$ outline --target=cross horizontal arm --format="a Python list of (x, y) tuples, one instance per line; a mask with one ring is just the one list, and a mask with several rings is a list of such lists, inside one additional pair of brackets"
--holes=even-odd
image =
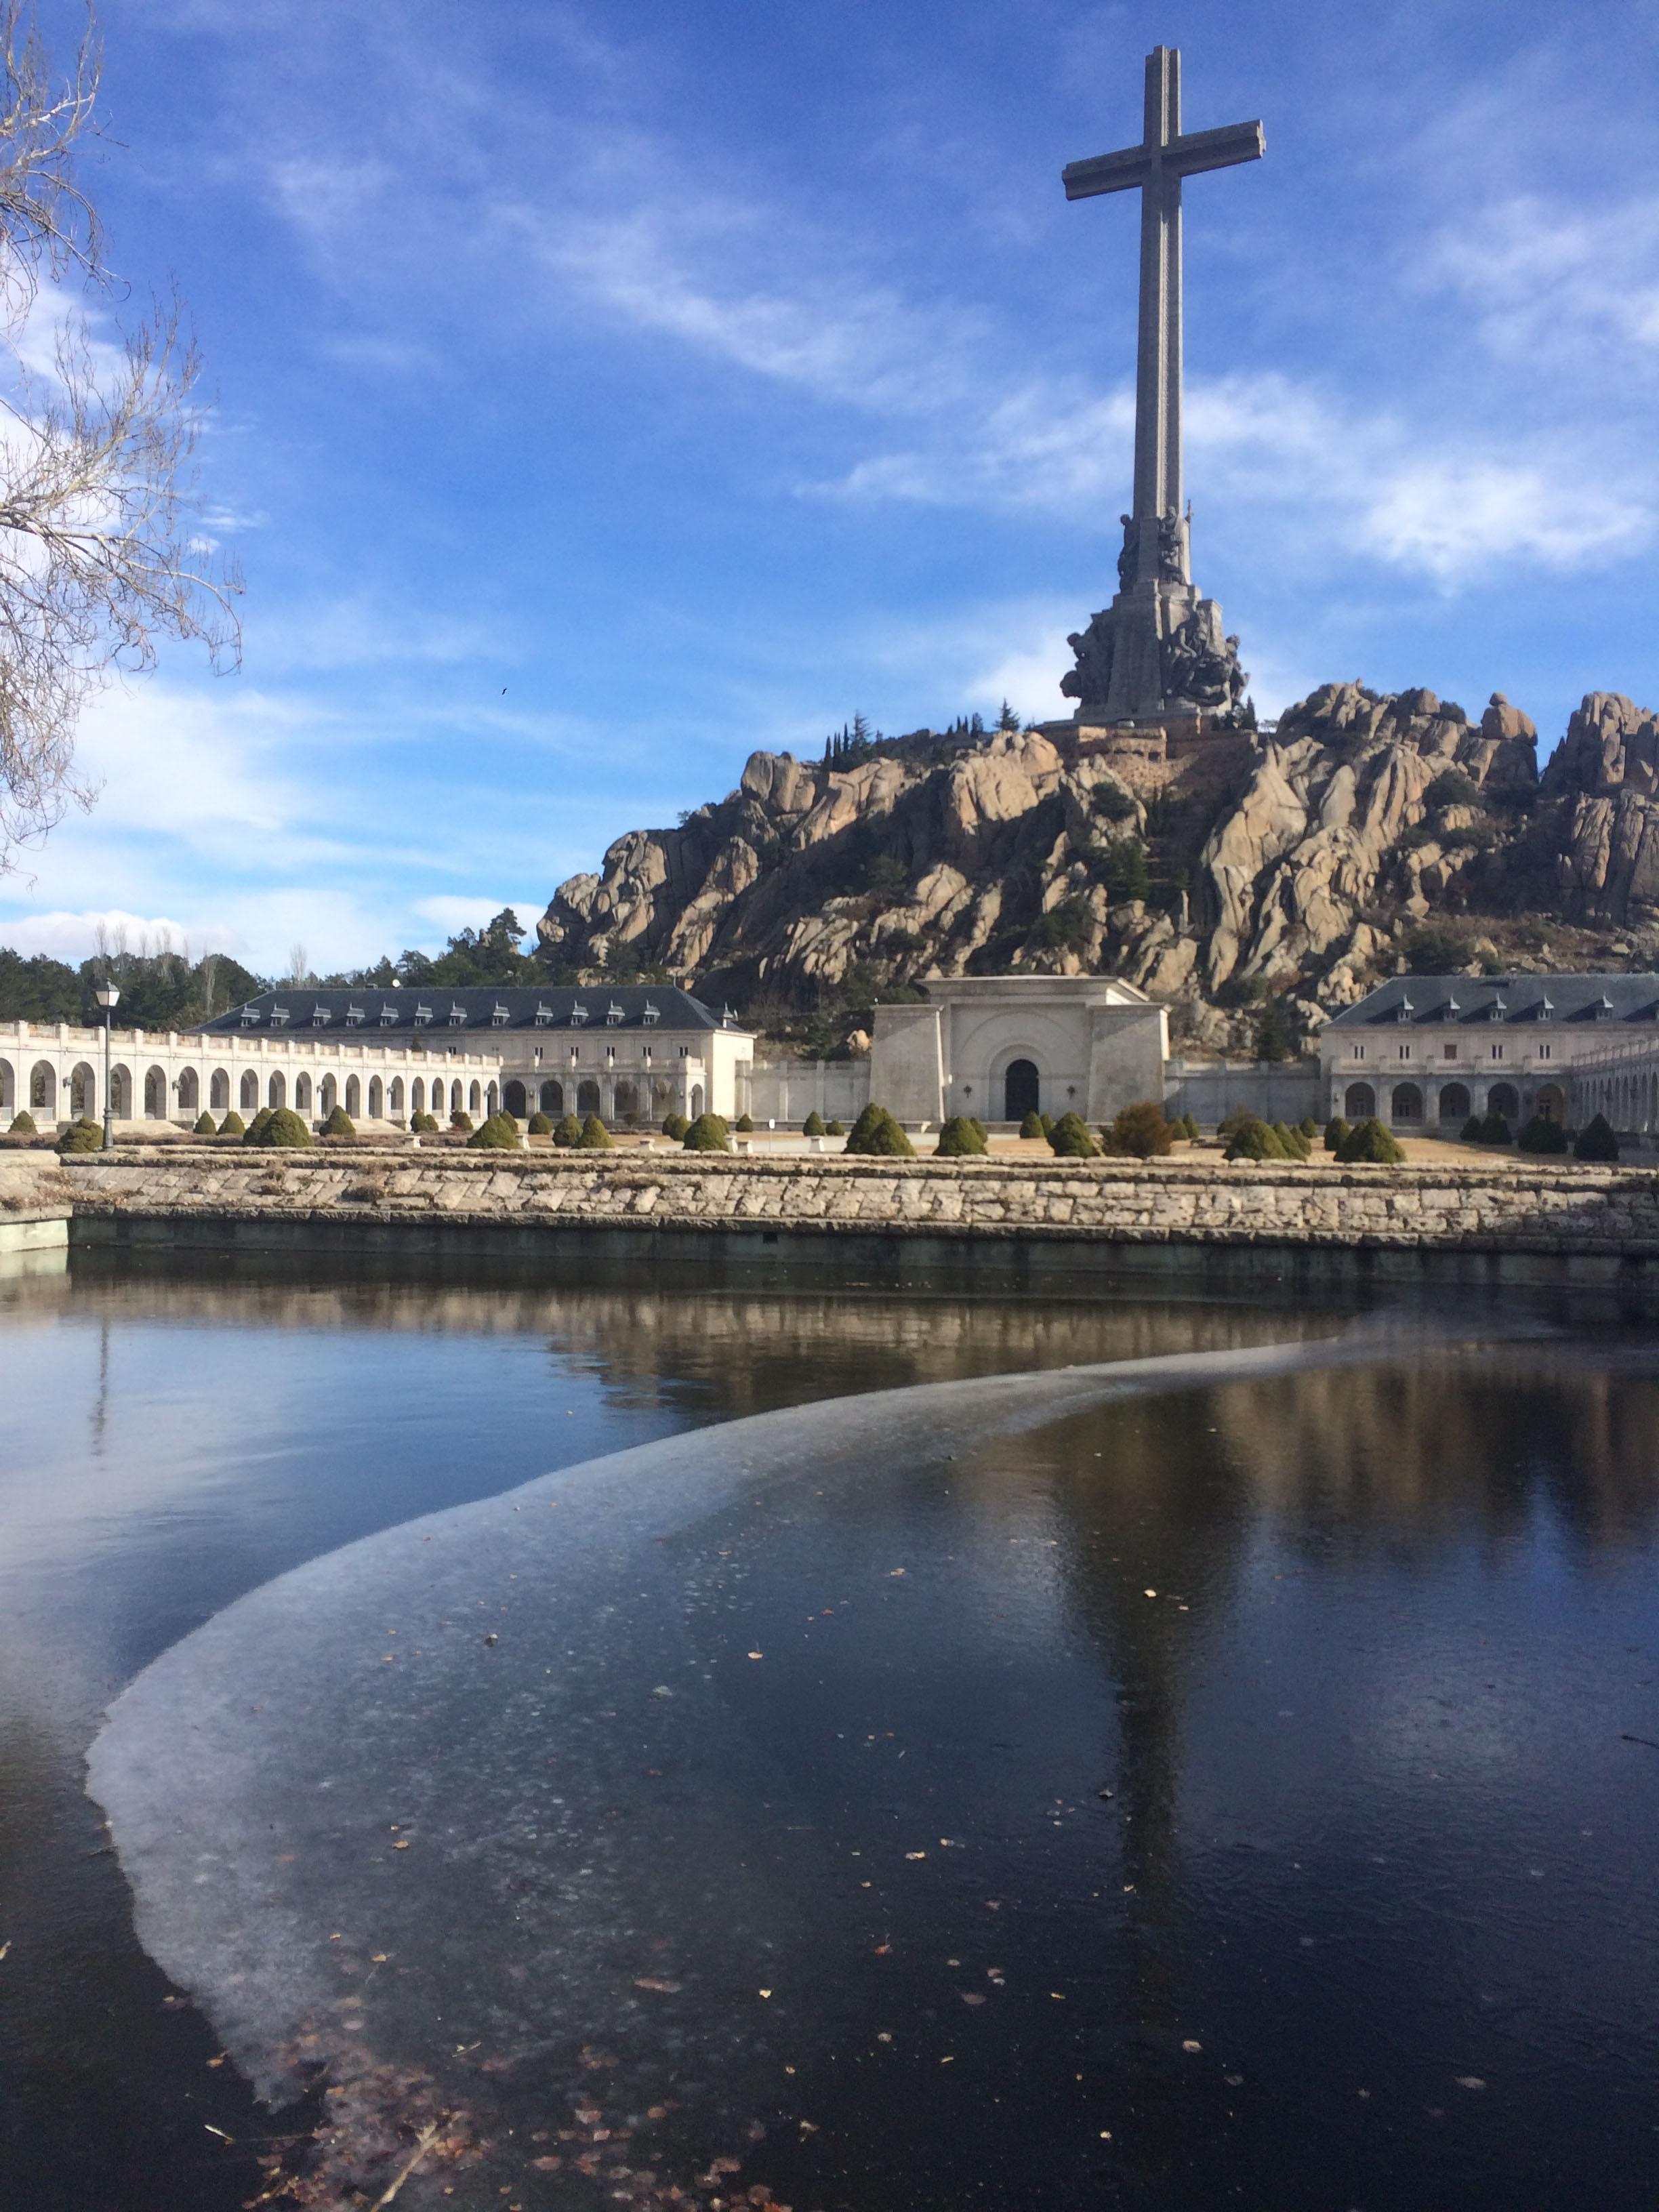
[(1183, 177), (1261, 158), (1265, 152), (1265, 134), (1260, 120), (1183, 135), (1173, 139), (1163, 155), (1164, 168)]
[(1073, 162), (1064, 167), (1061, 177), (1068, 201), (1128, 189), (1144, 185), (1148, 173), (1147, 149), (1142, 145)]

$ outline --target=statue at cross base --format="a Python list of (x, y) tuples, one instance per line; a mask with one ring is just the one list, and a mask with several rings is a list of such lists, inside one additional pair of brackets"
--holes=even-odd
[(1179, 52), (1158, 46), (1146, 60), (1145, 134), (1139, 145), (1067, 166), (1062, 178), (1068, 200), (1137, 188), (1142, 192), (1133, 510), (1121, 518), (1124, 538), (1117, 562), (1119, 589), (1111, 604), (1068, 639), (1077, 663), (1061, 680), (1061, 692), (1078, 702), (1077, 722), (1157, 723), (1183, 716), (1239, 726), (1254, 719), (1243, 696), (1248, 678), (1237, 665), (1237, 639), (1224, 633), (1218, 605), (1199, 596), (1190, 579), (1190, 511), (1182, 502), (1181, 412), (1182, 387), (1182, 182), (1184, 177), (1260, 158), (1266, 146), (1260, 121), (1185, 134), (1180, 125)]

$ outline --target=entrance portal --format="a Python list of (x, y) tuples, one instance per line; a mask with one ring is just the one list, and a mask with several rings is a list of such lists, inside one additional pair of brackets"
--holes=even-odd
[(1021, 1122), (1028, 1115), (1039, 1112), (1040, 1084), (1037, 1066), (1029, 1060), (1020, 1059), (1011, 1063), (1005, 1074), (1005, 1121)]

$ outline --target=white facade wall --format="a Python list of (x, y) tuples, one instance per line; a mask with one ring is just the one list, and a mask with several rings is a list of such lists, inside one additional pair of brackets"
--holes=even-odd
[(870, 1061), (867, 1056), (843, 1060), (755, 1060), (751, 1073), (750, 1112), (757, 1123), (775, 1121), (781, 1127), (798, 1128), (815, 1111), (826, 1123), (837, 1119), (849, 1128), (870, 1099)]
[(1328, 1026), (1320, 1036), (1321, 1071), (1326, 1118), (1339, 1115), (1351, 1122), (1375, 1116), (1389, 1127), (1456, 1133), (1470, 1115), (1501, 1112), (1514, 1127), (1540, 1112), (1566, 1118), (1574, 1066), (1580, 1059), (1601, 1057), (1608, 1050), (1606, 1031), (1475, 1023), (1466, 1028), (1390, 1022), (1365, 1029)]
[(1107, 977), (1023, 976), (929, 980), (926, 1003), (876, 1006), (869, 1095), (904, 1121), (936, 1122), (951, 1115), (971, 1115), (988, 1123), (1018, 1122), (1031, 1109), (1058, 1118), (1073, 1110), (1091, 1122), (1108, 1120), (1129, 1103), (1163, 1099), (1168, 1045), (1167, 1010), (1131, 986)]
[(580, 1029), (505, 1030), (501, 1033), (499, 1060), (501, 1096), (507, 1109), (524, 1118), (540, 1109), (556, 1120), (569, 1112), (583, 1119), (591, 1112), (609, 1124), (658, 1124), (672, 1113), (690, 1120), (707, 1110), (732, 1120), (752, 1109), (749, 1103), (753, 1038), (748, 1031), (620, 1028), (611, 1032), (598, 1024)]
[[(477, 1119), (500, 1106), (500, 1056), (476, 1052), (435, 1054), (329, 1039), (309, 1031), (248, 1038), (232, 1034), (154, 1033), (117, 1028), (109, 1033), (110, 1093), (117, 1125), (168, 1122), (189, 1127), (205, 1109), (218, 1118), (233, 1107), (246, 1120), (262, 1106), (283, 1104), (319, 1122), (340, 1103), (355, 1121), (402, 1121), (416, 1109), (432, 1111), (434, 1087), (442, 1082), (445, 1115), (458, 1103)], [(42, 1128), (82, 1117), (102, 1121), (105, 1103), (105, 1031), (101, 1027), (0, 1024), (0, 1127), (26, 1108)]]

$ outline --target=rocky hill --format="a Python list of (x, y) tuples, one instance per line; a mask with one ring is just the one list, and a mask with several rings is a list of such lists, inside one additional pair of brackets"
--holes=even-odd
[(1540, 781), (1533, 722), (1497, 694), (1477, 723), (1426, 690), (1382, 696), (1357, 684), (1326, 684), (1267, 730), (1171, 739), (1012, 730), (968, 744), (925, 732), (869, 746), (865, 757), (821, 765), (757, 751), (735, 791), (667, 830), (630, 831), (610, 848), (602, 871), (562, 883), (538, 927), (543, 954), (555, 967), (619, 975), (656, 968), (821, 1049), (842, 1041), (870, 1002), (935, 974), (1114, 972), (1175, 1003), (1176, 1036), (1210, 1046), (1244, 1046), (1270, 1006), (1277, 1035), (1308, 1030), (1400, 966), (1546, 969), (1659, 963), (1659, 720), (1619, 695), (1589, 694)]

